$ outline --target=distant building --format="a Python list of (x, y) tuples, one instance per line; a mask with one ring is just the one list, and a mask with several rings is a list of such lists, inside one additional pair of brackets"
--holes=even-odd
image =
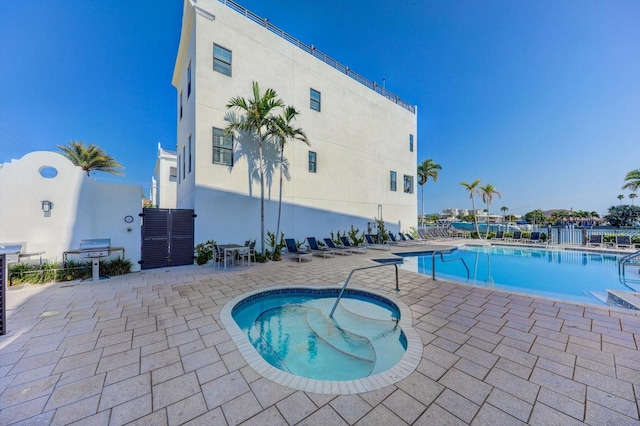
[(177, 155), (175, 151), (165, 150), (162, 148), (160, 143), (158, 143), (158, 152), (154, 172), (152, 179), (151, 202), (151, 207), (168, 208), (176, 208), (177, 188), (177, 177), (178, 173), (177, 164)]
[[(389, 229), (395, 231), (417, 226), (416, 172), (417, 156), (417, 109), (383, 87), (364, 78), (316, 49), (297, 40), (232, 1), (204, 0), (185, 0), (180, 41), (172, 82), (177, 91), (177, 208), (195, 209), (195, 241), (214, 239), (220, 242), (239, 242), (260, 236), (260, 189), (255, 142), (245, 134), (238, 138), (224, 133), (231, 112), (225, 107), (232, 97), (252, 98), (252, 82), (259, 82), (261, 94), (268, 88), (273, 88), (281, 99), (301, 112), (294, 125), (305, 130), (311, 146), (292, 140), (284, 149), (285, 166), (289, 178), (284, 180), (281, 227), (286, 236), (301, 239), (311, 235), (321, 237), (328, 236), (330, 231), (346, 230), (352, 225), (363, 231), (372, 220), (381, 215)], [(265, 229), (275, 232), (279, 187), (279, 152), (268, 144), (264, 150), (265, 178)]]

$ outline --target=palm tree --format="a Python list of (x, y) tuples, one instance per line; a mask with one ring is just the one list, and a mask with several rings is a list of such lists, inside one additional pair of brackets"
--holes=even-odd
[(472, 203), (473, 214), (475, 225), (476, 231), (479, 238), (480, 238), (480, 234), (478, 224), (476, 211), (475, 207), (474, 194), (479, 192), (477, 188), (481, 180), (482, 179), (477, 179), (471, 183), (461, 182), (460, 185), (464, 186), (467, 191), (469, 192)]
[(623, 187), (621, 188), (624, 189), (629, 189), (632, 191), (636, 191), (639, 187), (640, 189), (640, 169), (629, 171), (625, 177), (625, 181), (627, 181)]
[(442, 168), (439, 164), (435, 163), (432, 159), (426, 159), (420, 164), (419, 164), (417, 169), (418, 183), (421, 187), (422, 197), (422, 207), (421, 224), (423, 224), (424, 218), (424, 185), (428, 180), (430, 176), (435, 183), (438, 179), (439, 172)]
[(620, 201), (620, 206), (622, 202), (622, 200), (624, 197), (624, 195), (623, 194), (619, 194), (617, 197)]
[(487, 225), (486, 233), (488, 236), (489, 230), (489, 224), (490, 206), (494, 195), (498, 195), (499, 198), (501, 198), (501, 193), (491, 184), (486, 184), (486, 185), (479, 187), (479, 189), (482, 195), (482, 199), (485, 203), (487, 207), (487, 221), (486, 219)]
[(226, 127), (225, 131), (229, 133), (234, 131), (248, 133), (253, 135), (257, 141), (258, 145), (258, 164), (260, 184), (260, 209), (261, 231), (260, 239), (261, 243), (261, 253), (263, 256), (265, 252), (264, 243), (265, 238), (264, 225), (264, 178), (263, 155), (262, 149), (264, 143), (268, 136), (268, 130), (274, 119), (272, 112), (275, 108), (284, 107), (284, 102), (278, 98), (274, 89), (269, 88), (261, 95), (258, 83), (253, 81), (253, 98), (247, 99), (240, 97), (233, 97), (226, 105), (227, 109), (233, 109), (240, 110), (244, 115), (239, 118), (234, 118), (232, 122)]
[(631, 199), (631, 204), (633, 207), (634, 203), (633, 200), (637, 197), (637, 193), (633, 192), (634, 193), (629, 194), (628, 198)]
[(71, 161), (74, 165), (78, 166), (89, 175), (91, 171), (101, 171), (116, 175), (125, 175), (122, 171), (123, 166), (103, 150), (92, 143), (87, 148), (83, 142), (71, 141), (68, 146), (57, 145), (63, 151), (63, 155)]
[(283, 170), (284, 156), (284, 148), (288, 139), (294, 140), (298, 140), (310, 145), (306, 135), (302, 129), (293, 127), (292, 122), (299, 113), (293, 106), (287, 106), (283, 111), (283, 115), (276, 116), (270, 125), (269, 134), (279, 141), (280, 155), (280, 180), (279, 189), (278, 214), (276, 232), (276, 236), (280, 236), (281, 207), (282, 203)]

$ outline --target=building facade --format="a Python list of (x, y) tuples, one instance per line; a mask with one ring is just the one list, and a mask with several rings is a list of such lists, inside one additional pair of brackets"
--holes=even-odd
[[(239, 242), (260, 236), (260, 183), (258, 178), (256, 144), (250, 135), (224, 135), (231, 113), (225, 106), (234, 97), (252, 98), (252, 82), (258, 82), (261, 93), (271, 87), (286, 104), (294, 106), (300, 113), (294, 124), (306, 133), (311, 146), (297, 141), (288, 142), (283, 151), (288, 179), (283, 182), (281, 229), (286, 236), (301, 240), (308, 236), (326, 237), (332, 231), (344, 231), (353, 226), (365, 232), (368, 224), (381, 216), (389, 230), (404, 230), (417, 225), (416, 169), (417, 159), (417, 109), (380, 86), (367, 80), (310, 46), (300, 42), (233, 2), (214, 0), (185, 0), (181, 36), (172, 83), (177, 90), (177, 207), (194, 209), (197, 213), (195, 236), (196, 242), (213, 239), (221, 243)], [(276, 228), (279, 188), (279, 152), (267, 143), (264, 153), (265, 175), (265, 228), (273, 232)]]
[(175, 151), (167, 150), (163, 149), (158, 142), (158, 150), (154, 173), (152, 178), (151, 201), (151, 206), (162, 208), (175, 209), (177, 205), (176, 201), (177, 193), (177, 180), (178, 174), (177, 159), (177, 155)]

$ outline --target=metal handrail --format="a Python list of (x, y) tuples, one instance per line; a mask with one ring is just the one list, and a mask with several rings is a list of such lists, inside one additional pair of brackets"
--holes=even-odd
[(268, 30), (332, 67), (372, 90), (385, 97), (415, 115), (415, 107), (388, 90), (385, 87), (367, 79), (356, 73), (347, 66), (344, 65), (320, 51), (313, 45), (307, 45), (269, 22), (267, 18), (262, 18), (232, 0), (218, 0), (235, 11), (243, 15), (247, 18), (255, 23), (265, 27)]
[(385, 266), (389, 266), (393, 265), (395, 267), (396, 291), (399, 291), (398, 272), (398, 267), (396, 263), (385, 263), (377, 265), (356, 268), (351, 270), (345, 281), (329, 315), (330, 319), (332, 317), (335, 310), (342, 296), (344, 291), (348, 284), (354, 272), (361, 270), (376, 268)]
[[(461, 260), (467, 272), (467, 280), (471, 279), (470, 278), (470, 271), (463, 258), (460, 257), (447, 260), (444, 259), (443, 255), (446, 251), (433, 251), (432, 254), (432, 278), (435, 282), (436, 278), (435, 274), (436, 270), (435, 265), (435, 254), (439, 254), (442, 262), (448, 262), (456, 260)], [(447, 253), (451, 253), (451, 251), (447, 251)]]
[(625, 272), (625, 263), (630, 260), (637, 257), (640, 257), (640, 251), (636, 251), (638, 252), (631, 253), (621, 257), (618, 261), (618, 266), (619, 280), (623, 285), (626, 281)]

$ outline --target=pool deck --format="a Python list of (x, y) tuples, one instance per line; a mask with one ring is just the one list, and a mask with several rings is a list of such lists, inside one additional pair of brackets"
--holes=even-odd
[[(225, 303), (245, 292), (276, 286), (303, 285), (339, 285), (353, 268), (372, 265), (371, 259), (390, 256), (388, 251), (370, 250), (365, 254), (297, 262), (288, 259), (224, 271), (210, 266), (188, 266), (146, 271), (95, 282), (69, 282), (10, 289), (7, 293), (8, 334), (0, 337), (0, 424), (171, 425), (350, 425), (446, 425), (591, 424), (640, 425), (640, 311), (576, 304), (443, 281), (400, 270), (400, 292), (396, 294), (393, 267), (361, 271), (354, 274), (350, 286), (372, 290), (400, 300), (411, 309), (413, 326), (423, 343), (422, 359), (415, 371), (399, 382), (374, 391), (345, 395), (331, 395), (297, 390), (272, 382), (254, 371), (245, 361), (219, 318)], [(398, 248), (397, 252), (433, 249), (435, 245)]]

